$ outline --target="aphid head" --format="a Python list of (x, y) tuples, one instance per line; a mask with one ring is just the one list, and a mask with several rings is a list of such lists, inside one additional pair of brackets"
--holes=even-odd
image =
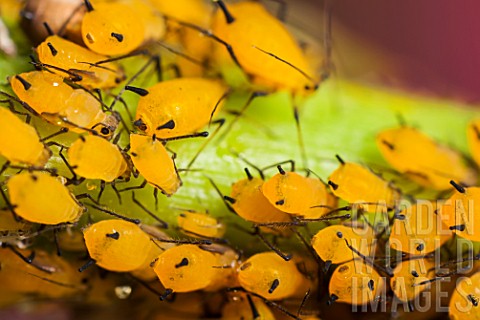
[(111, 140), (117, 128), (119, 123), (119, 118), (118, 120), (117, 116), (112, 114), (113, 115), (108, 115), (103, 122), (98, 124), (91, 128), (98, 132), (98, 135), (103, 137), (107, 139), (107, 140)]
[(145, 132), (148, 129), (146, 124), (142, 119), (142, 118), (139, 119), (134, 121), (133, 124), (135, 127), (141, 131)]

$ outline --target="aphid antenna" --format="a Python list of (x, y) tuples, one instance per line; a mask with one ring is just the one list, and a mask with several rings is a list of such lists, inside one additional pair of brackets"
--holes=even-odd
[(96, 261), (93, 259), (89, 258), (87, 262), (78, 269), (79, 272), (83, 272), (84, 271), (88, 268), (96, 264)]
[(34, 277), (46, 282), (52, 283), (52, 284), (66, 288), (73, 289), (77, 289), (75, 290), (81, 289), (85, 289), (85, 287), (79, 286), (72, 284), (65, 283), (44, 277), (28, 272), (26, 272), (24, 273)]
[(46, 31), (49, 36), (54, 36), (55, 34), (48, 23), (45, 20), (43, 23), (43, 27), (44, 27)]
[(344, 239), (347, 246), (352, 252), (356, 254), (366, 263), (377, 268), (379, 270), (383, 272), (389, 276), (392, 277), (394, 276), (392, 271), (388, 270), (387, 268), (380, 265), (374, 262), (375, 261), (371, 258), (366, 256), (360, 252), (348, 243), (347, 239)]
[(16, 97), (8, 93), (1, 91), (0, 90), (0, 95), (2, 95), (7, 97), (10, 99), (11, 99), (19, 104), (30, 113), (34, 115), (35, 116), (40, 116), (36, 111), (25, 102), (22, 101)]
[[(30, 64), (31, 64), (36, 68), (42, 70), (44, 70), (51, 73), (55, 73), (49, 69), (51, 69), (59, 71), (64, 73), (72, 77), (71, 79), (67, 79), (72, 82), (74, 82), (72, 83), (78, 82), (83, 80), (83, 78), (80, 74), (76, 73), (81, 71), (82, 70), (77, 70), (73, 71), (64, 69), (53, 65), (47, 64), (37, 61), (31, 61)], [(52, 45), (50, 46), (55, 50)], [(84, 73), (86, 73), (85, 70)]]
[(139, 224), (142, 222), (138, 219), (129, 218), (121, 215), (109, 210), (96, 205), (88, 204), (84, 204), (86, 205), (93, 208), (97, 210), (108, 214), (115, 217), (138, 225)]
[(161, 139), (157, 138), (155, 139), (161, 142), (166, 142), (180, 140), (193, 138), (202, 137), (207, 137), (209, 136), (209, 132), (205, 131), (201, 132), (198, 132), (191, 134), (173, 137)]
[[(153, 56), (130, 78), (125, 85), (119, 92), (115, 97), (111, 104), (110, 104), (109, 108), (112, 109), (126, 90), (128, 90), (128, 88), (135, 88), (130, 86), (141, 74), (145, 72), (145, 70), (153, 63), (157, 64), (156, 65), (156, 69), (160, 65), (159, 62), (160, 56)], [(147, 95), (149, 91), (144, 90), (145, 91)]]
[(212, 241), (205, 239), (167, 239), (151, 238), (151, 241), (155, 243), (156, 241), (164, 243), (186, 244), (201, 245), (211, 245), (212, 243)]
[(262, 52), (291, 67), (298, 72), (313, 84), (312, 88), (316, 89), (318, 87), (318, 83), (309, 75), (305, 72), (296, 66), (284, 59), (283, 59), (275, 54), (268, 51), (262, 49), (254, 45), (253, 46), (253, 47)]
[[(230, 153), (231, 153), (236, 157), (257, 171), (259, 175), (262, 180), (265, 180), (265, 177), (263, 171), (257, 166), (233, 149), (229, 149)], [(247, 168), (244, 168), (245, 171), (249, 180), (251, 180), (251, 176)]]
[(168, 51), (185, 59), (189, 61), (206, 69), (210, 69), (212, 67), (206, 62), (204, 62), (200, 60), (198, 60), (188, 55), (169, 46), (165, 44), (161, 41), (158, 41), (154, 43), (156, 44)]
[(243, 68), (239, 62), (233, 49), (232, 46), (222, 39), (215, 35), (210, 31), (194, 24), (177, 19), (173, 17), (167, 15), (163, 15), (163, 16), (166, 20), (170, 20), (174, 21), (184, 27), (195, 30), (199, 32), (205, 36), (219, 43), (225, 47), (230, 56), (233, 61), (241, 70), (245, 72)]
[(260, 97), (262, 97), (268, 95), (268, 92), (260, 91), (253, 91), (241, 109), (235, 115), (235, 116), (224, 131), (222, 135), (220, 136), (219, 141), (222, 141), (231, 130), (238, 121), (240, 118), (246, 111), (250, 106), (255, 98)]
[(248, 291), (241, 287), (231, 287), (226, 289), (227, 292), (244, 292), (248, 294), (256, 297), (260, 299), (266, 303), (268, 305), (277, 309), (286, 315), (294, 319), (301, 320), (301, 318), (294, 314), (288, 311), (286, 308), (279, 304), (273, 301), (267, 299), (260, 295), (253, 292)]
[(200, 238), (211, 241), (213, 243), (225, 244), (229, 244), (228, 238), (227, 240), (226, 238), (210, 237), (204, 236), (200, 234), (190, 231), (188, 231), (181, 229), (183, 233), (184, 232), (187, 235), (195, 237)]
[(135, 194), (133, 190), (132, 192), (132, 201), (138, 206), (145, 212), (149, 215), (159, 223), (161, 228), (168, 229), (168, 223), (161, 219), (152, 212), (145, 207), (142, 203), (135, 198)]
[(273, 251), (284, 260), (286, 261), (290, 261), (292, 257), (292, 255), (283, 253), (283, 252), (269, 241), (266, 238), (262, 233), (258, 227), (254, 227), (255, 233), (259, 238), (267, 247)]
[(211, 135), (209, 133), (210, 138), (203, 142), (203, 143), (189, 162), (186, 168), (188, 170), (190, 169), (193, 164), (199, 156), (207, 146), (215, 137), (218, 133), (225, 123), (225, 119), (221, 118), (223, 119), (218, 119), (212, 122), (211, 124), (213, 125), (217, 125), (215, 129)]
[(411, 286), (414, 286), (412, 287), (419, 286), (431, 283), (442, 280), (446, 280), (446, 278), (444, 277), (434, 277), (436, 278), (429, 279), (421, 282), (415, 283)]

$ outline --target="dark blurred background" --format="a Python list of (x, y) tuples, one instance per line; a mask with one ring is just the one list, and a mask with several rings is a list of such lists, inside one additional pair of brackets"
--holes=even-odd
[[(470, 102), (480, 102), (480, 2), (476, 0), (453, 1), (449, 0), (408, 0), (396, 1), (374, 0), (330, 0), (333, 8), (334, 25), (333, 30), (334, 50), (340, 73), (354, 78), (367, 79), (400, 85), (410, 90), (416, 90), (443, 97), (452, 97)], [(321, 34), (323, 26), (318, 17), (323, 10), (323, 0), (307, 1), (312, 10), (304, 11), (298, 17), (293, 8), (291, 17), (293, 21), (310, 29), (317, 35)]]

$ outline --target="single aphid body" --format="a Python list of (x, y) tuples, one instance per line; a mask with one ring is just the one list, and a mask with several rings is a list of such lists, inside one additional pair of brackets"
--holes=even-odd
[(40, 138), (34, 127), (22, 121), (9, 110), (5, 108), (0, 108), (0, 126), (2, 129), (0, 136), (0, 155), (4, 157), (13, 164), (21, 164), (39, 167), (43, 167), (51, 156), (51, 152), (40, 140)]
[(81, 89), (73, 89), (64, 82), (61, 76), (44, 71), (34, 71), (13, 76), (10, 81), (12, 89), (20, 100), (25, 103), (37, 113), (49, 122), (60, 126), (67, 127), (76, 132), (82, 132), (86, 129), (95, 129), (103, 136), (110, 137), (116, 129), (118, 125), (118, 119), (113, 115), (109, 115), (102, 111), (100, 102), (87, 92)]
[(159, 256), (154, 266), (154, 270), (164, 287), (168, 290), (175, 292), (188, 292), (200, 290), (218, 290), (229, 285), (228, 281), (224, 281), (231, 278), (236, 264), (235, 258), (228, 257), (228, 262), (220, 258), (225, 254), (211, 251), (207, 248), (203, 248), (190, 244), (176, 246), (167, 250)]
[(363, 255), (368, 256), (375, 249), (372, 245), (374, 237), (373, 230), (366, 225), (362, 228), (350, 226), (338, 225), (333, 225), (321, 229), (312, 239), (312, 244), (313, 248), (322, 260), (331, 264), (339, 264), (359, 257), (346, 245), (346, 241), (354, 248)]
[(413, 259), (403, 261), (397, 265), (393, 271), (394, 276), (390, 280), (391, 287), (396, 297), (402, 301), (411, 301), (420, 295), (423, 291), (428, 290), (431, 284), (431, 279), (435, 278), (435, 262), (425, 259)]
[(480, 201), (480, 188), (476, 187), (471, 187), (467, 188), (459, 185), (452, 181), (452, 183), (456, 189), (454, 193), (442, 206), (439, 211), (443, 223), (451, 230), (460, 237), (473, 241), (480, 241), (480, 232), (478, 228), (480, 224), (480, 207), (478, 204)]
[(467, 320), (480, 319), (480, 309), (479, 305), (480, 295), (480, 271), (471, 276), (462, 278), (457, 283), (457, 285), (451, 297), (449, 307), (449, 315), (451, 319), (458, 320)]
[(368, 169), (358, 164), (346, 162), (337, 157), (340, 161), (340, 166), (330, 175), (328, 183), (333, 193), (338, 197), (352, 204), (358, 205), (368, 212), (375, 212), (379, 209), (385, 211), (395, 207), (396, 201), (400, 199), (400, 193), (391, 183), (386, 181)]
[(90, 256), (98, 266), (111, 271), (122, 272), (128, 272), (148, 266), (150, 262), (148, 258), (151, 250), (154, 245), (149, 236), (136, 224), (126, 221), (118, 219), (110, 219), (101, 221), (91, 225), (84, 231), (84, 237), (86, 246)]
[(130, 134), (130, 153), (133, 164), (135, 167), (146, 180), (150, 184), (166, 195), (169, 196), (175, 193), (182, 184), (177, 172), (174, 161), (169, 155), (164, 145), (154, 137), (136, 134)]
[(211, 238), (220, 238), (224, 235), (225, 231), (225, 225), (217, 219), (210, 215), (206, 213), (195, 212), (191, 211), (182, 211), (177, 218), (178, 227), (184, 232), (196, 236)]
[(391, 230), (389, 243), (393, 249), (414, 255), (424, 255), (434, 251), (444, 244), (447, 240), (451, 238), (453, 234), (446, 225), (442, 221), (441, 215), (437, 211), (437, 206), (436, 202), (428, 201), (423, 201), (406, 208), (396, 215), (400, 218), (395, 219)]
[[(228, 13), (223, 10), (218, 10), (212, 21), (212, 33), (230, 45), (242, 69), (253, 78), (253, 82), (273, 90), (282, 89), (294, 93), (304, 92), (307, 88), (312, 89), (315, 85), (312, 80), (304, 76), (312, 73), (307, 60), (296, 40), (281, 22), (267, 11), (259, 2), (245, 1), (227, 6)], [(215, 54), (216, 63), (220, 65), (231, 64), (232, 60), (224, 46), (218, 45)], [(271, 56), (265, 52), (273, 54), (280, 58), (283, 62)]]
[(49, 68), (50, 70), (87, 88), (91, 89), (96, 88), (105, 89), (117, 87), (119, 83), (125, 79), (124, 73), (120, 66), (112, 62), (103, 63), (98, 65), (94, 64), (108, 59), (108, 57), (93, 52), (81, 46), (53, 34), (44, 40), (36, 49), (39, 61), (47, 66), (54, 66)]
[(154, 7), (148, 1), (136, 0), (124, 0), (112, 2), (104, 1), (95, 1), (93, 5), (90, 1), (85, 0), (87, 11), (84, 16), (82, 21), (81, 30), (83, 41), (90, 50), (103, 55), (118, 55), (127, 54), (137, 49), (143, 44), (161, 39), (164, 37), (166, 30), (165, 22), (162, 16), (156, 12)]
[[(290, 214), (299, 215), (309, 211), (311, 207), (328, 203), (327, 202), (327, 192), (326, 188), (318, 187), (322, 183), (317, 179), (300, 176), (298, 173), (285, 171), (279, 166), (278, 168), (280, 172), (275, 175), (264, 183), (262, 187), (262, 191), (265, 196), (273, 206), (282, 211)], [(321, 199), (324, 201), (319, 201)]]
[(84, 209), (64, 185), (59, 177), (54, 177), (46, 173), (40, 172), (28, 173), (30, 172), (22, 172), (9, 178), (6, 183), (11, 204), (16, 214), (28, 221), (42, 224), (53, 225), (64, 223), (69, 223), (77, 221), (83, 213)]
[(354, 305), (363, 305), (371, 302), (379, 297), (385, 289), (385, 284), (383, 279), (375, 269), (360, 259), (356, 259), (354, 260), (340, 265), (334, 270), (329, 283), (329, 290), (330, 296), (329, 303), (342, 302)]
[(452, 179), (468, 185), (474, 185), (477, 180), (477, 173), (467, 165), (465, 160), (460, 153), (446, 146), (439, 144), (429, 137), (414, 128), (403, 126), (402, 127), (383, 131), (378, 134), (376, 139), (378, 148), (388, 163), (395, 169), (423, 187), (438, 190), (445, 190), (451, 188), (449, 181)]
[(67, 152), (68, 160), (74, 171), (78, 175), (84, 178), (91, 179), (99, 179), (107, 182), (111, 182), (122, 176), (128, 178), (129, 174), (128, 164), (124, 156), (117, 146), (113, 144), (101, 137), (92, 135), (81, 136), (69, 147)]
[(199, 78), (179, 78), (161, 82), (146, 90), (141, 90), (140, 94), (142, 95), (137, 106), (135, 126), (149, 136), (156, 135), (158, 138), (163, 139), (190, 134), (200, 129), (208, 124), (221, 108), (222, 98), (228, 89), (219, 81)]
[(269, 300), (278, 300), (291, 297), (303, 296), (308, 290), (309, 284), (307, 280), (298, 270), (293, 261), (286, 261), (277, 254), (273, 252), (264, 252), (252, 256), (240, 265), (238, 269), (238, 279), (241, 286), (246, 290), (257, 294)]

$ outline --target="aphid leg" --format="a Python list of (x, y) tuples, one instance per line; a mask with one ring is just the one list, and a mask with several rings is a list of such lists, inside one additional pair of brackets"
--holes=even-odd
[(179, 66), (175, 63), (170, 63), (164, 67), (164, 72), (169, 71), (167, 70), (172, 70), (174, 75), (173, 78), (181, 78), (182, 76), (182, 74)]
[(90, 258), (87, 262), (78, 269), (79, 272), (82, 272), (96, 263), (96, 261)]
[(214, 138), (218, 133), (222, 127), (225, 123), (225, 119), (221, 118), (223, 119), (217, 119), (210, 124), (214, 125), (218, 125), (217, 127), (210, 136), (210, 138), (205, 141), (202, 145), (197, 151), (194, 156), (190, 161), (187, 166), (186, 168), (188, 171), (201, 153)]
[[(154, 188), (153, 193), (155, 205), (155, 210), (158, 210), (158, 189), (156, 188)], [(178, 177), (178, 172), (177, 175)]]
[(56, 146), (60, 148), (58, 154), (71, 173), (73, 178), (67, 179), (67, 185), (71, 184), (76, 185), (82, 184), (81, 183), (86, 179), (80, 178), (82, 179), (78, 179), (76, 174), (74, 171), (74, 167), (71, 166), (63, 153), (63, 149), (67, 149), (69, 148), (65, 146), (54, 141), (53, 141), (46, 143), (47, 148), (48, 147), (52, 146)]
[(158, 241), (159, 242), (167, 243), (186, 244), (205, 245), (211, 245), (212, 243), (213, 242), (209, 240), (195, 239), (163, 239), (151, 238), (152, 242)]
[[(347, 239), (344, 239), (347, 246), (352, 252), (353, 253), (357, 254), (365, 263), (375, 267), (379, 270), (382, 271), (390, 277), (393, 277), (393, 273), (390, 269), (390, 267), (385, 267), (378, 264), (373, 261), (373, 259), (363, 254), (351, 245), (348, 243)], [(354, 255), (353, 258), (355, 258)]]
[(101, 197), (105, 189), (105, 182), (106, 181), (102, 180), (100, 182), (100, 189), (99, 193), (97, 197), (97, 203), (100, 203)]
[(293, 314), (286, 309), (286, 308), (279, 304), (275, 302), (269, 300), (260, 295), (253, 292), (250, 292), (241, 287), (235, 287), (231, 288), (227, 288), (227, 292), (234, 292), (238, 291), (245, 292), (260, 299), (266, 303), (268, 305), (277, 309), (286, 315), (294, 319), (301, 320), (301, 318)]
[(211, 241), (215, 243), (229, 244), (227, 243), (229, 243), (228, 239), (223, 238), (211, 237), (207, 237), (200, 234), (182, 229), (182, 230), (185, 234), (200, 238), (203, 238)]
[(58, 229), (53, 229), (53, 236), (54, 242), (56, 249), (57, 256), (62, 256), (62, 253), (58, 239)]
[(137, 186), (134, 186), (128, 187), (117, 191), (121, 193), (122, 192), (133, 190), (141, 189), (145, 188), (146, 184), (147, 186), (147, 180), (146, 182), (145, 178), (141, 184)]
[(295, 167), (296, 169), (295, 162), (296, 161), (289, 159), (291, 160), (286, 160), (281, 162), (270, 165), (263, 168), (262, 167), (262, 171), (264, 171), (273, 168), (277, 168), (277, 169), (282, 166), (280, 165), (289, 164), (290, 166), (290, 170), (291, 172), (295, 172)]
[(115, 217), (122, 219), (126, 221), (131, 222), (135, 224), (139, 224), (142, 222), (138, 219), (135, 219), (126, 217), (122, 215), (118, 214), (114, 212), (98, 206), (89, 204), (85, 204), (88, 206), (100, 211), (108, 214)]
[(6, 96), (8, 98), (18, 103), (19, 104), (26, 110), (30, 113), (36, 116), (40, 116), (35, 110), (26, 103), (22, 101), (16, 97), (5, 92), (1, 91), (0, 90), (0, 95)]
[(115, 181), (112, 181), (110, 184), (112, 188), (117, 196), (117, 197), (121, 206), (122, 202), (121, 196), (117, 188), (116, 189), (116, 185)]
[(136, 277), (135, 277), (131, 274), (127, 274), (129, 278), (130, 278), (137, 282), (144, 287), (149, 291), (156, 295), (157, 296), (159, 296), (163, 293), (161, 293), (155, 289), (146, 282)]
[(255, 227), (255, 233), (265, 245), (286, 261), (289, 261), (292, 257), (292, 255), (290, 254), (285, 254), (279, 250), (279, 249), (266, 239), (266, 238), (262, 233), (258, 227)]
[(146, 208), (143, 204), (136, 199), (135, 196), (134, 192), (132, 190), (132, 201), (138, 206), (145, 212), (158, 222), (160, 223), (161, 227), (167, 229), (168, 227), (168, 223), (167, 223), (158, 217), (152, 212)]
[(290, 228), (300, 240), (310, 254), (314, 260), (316, 260), (319, 265), (323, 262), (322, 261), (312, 246), (298, 230), (296, 227), (290, 227)]
[(268, 93), (266, 92), (258, 91), (254, 91), (250, 96), (242, 108), (235, 117), (234, 117), (225, 130), (220, 139), (222, 140), (232, 129), (233, 127), (240, 118), (246, 111), (249, 107), (254, 99), (258, 97), (262, 97), (268, 95)]
[(2, 102), (6, 102), (8, 105), (9, 110), (14, 113), (20, 115), (25, 116), (25, 122), (28, 124), (30, 124), (31, 118), (31, 114), (18, 111), (14, 108), (13, 101), (9, 99), (1, 101)]
[(2, 246), (7, 248), (10, 250), (17, 256), (26, 263), (30, 265), (43, 272), (50, 274), (52, 273), (52, 270), (46, 266), (37, 265), (34, 261), (35, 255), (35, 251), (32, 250), (31, 254), (27, 257), (25, 256), (14, 247), (11, 245), (4, 243), (3, 242)]
[[(14, 220), (18, 222), (22, 220), (16, 213), (14, 209), (15, 207), (15, 206), (11, 204), (11, 203), (4, 192), (2, 187), (0, 187), (0, 194), (4, 200), (7, 207), (10, 212), (11, 212), (14, 219)], [(2, 166), (2, 171), (4, 171), (4, 170)], [(6, 164), (9, 163), (8, 161)]]
[[(170, 52), (183, 58), (191, 62), (204, 68), (208, 68), (209, 67), (206, 63), (196, 59), (184, 53), (170, 47), (159, 41), (157, 41), (156, 44)], [(168, 65), (168, 68), (172, 68), (178, 77), (181, 77), (180, 70), (176, 64), (173, 63)]]
[(293, 111), (296, 128), (297, 134), (298, 143), (303, 164), (303, 166), (305, 169), (309, 167), (308, 162), (307, 154), (303, 137), (300, 120), (299, 111), (297, 106), (293, 104)]
[(59, 131), (53, 133), (48, 136), (45, 137), (40, 140), (42, 142), (44, 142), (53, 138), (54, 137), (59, 136), (59, 135), (67, 133), (70, 130), (66, 127), (64, 127), (59, 130)]
[(102, 205), (96, 201), (91, 195), (87, 193), (82, 193), (84, 194), (75, 195), (75, 198), (78, 200), (84, 199), (88, 199), (92, 201), (94, 203), (98, 205)]
[(228, 52), (231, 58), (234, 62), (240, 69), (244, 70), (240, 63), (239, 62), (233, 49), (232, 46), (225, 41), (221, 39), (210, 31), (202, 28), (198, 26), (187, 22), (181, 21), (169, 16), (164, 15), (164, 17), (168, 20), (172, 20), (185, 27), (196, 30), (203, 34), (204, 36), (208, 37), (224, 46)]
[(10, 166), (10, 161), (6, 161), (2, 166), (0, 169), (0, 175), (2, 175)]
[(214, 181), (210, 177), (206, 176), (205, 176), (209, 181), (216, 191), (229, 211), (237, 215), (238, 215), (235, 211), (231, 205), (235, 203), (235, 199), (232, 198), (227, 196), (224, 196)]
[(299, 318), (302, 314), (302, 310), (304, 307), (310, 296), (310, 289), (308, 289), (304, 296), (300, 305), (297, 311), (297, 315)]
[(76, 14), (83, 8), (84, 4), (82, 3), (81, 3), (73, 10), (72, 11), (64, 22), (63, 22), (58, 31), (58, 34), (59, 36), (63, 36), (63, 34), (65, 31), (68, 25)]
[[(118, 100), (122, 105), (124, 108), (126, 113), (127, 113), (129, 121), (132, 123), (134, 122), (133, 116), (132, 115), (128, 107), (128, 105), (125, 100), (121, 97), (119, 97)], [(108, 96), (111, 97), (116, 97), (115, 95), (111, 93), (107, 93)], [(125, 126), (128, 130), (129, 128), (125, 125), (124, 123), (124, 128)]]

